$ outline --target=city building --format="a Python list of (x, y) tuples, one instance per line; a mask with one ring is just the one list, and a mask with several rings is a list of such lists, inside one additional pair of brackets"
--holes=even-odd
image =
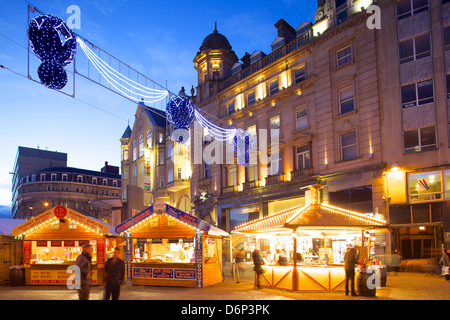
[(110, 224), (113, 220), (112, 210), (91, 205), (92, 200), (120, 199), (121, 191), (121, 177), (118, 167), (109, 165), (107, 161), (101, 171), (96, 171), (67, 167), (67, 154), (65, 153), (29, 148), (19, 146), (14, 168), (12, 188), (13, 198), (13, 206), (12, 217), (16, 219), (30, 219), (49, 209), (58, 205), (62, 205)]
[(190, 179), (191, 175), (190, 164), (190, 145), (173, 142), (170, 138), (173, 128), (168, 124), (165, 112), (152, 107), (147, 106), (141, 101), (137, 106), (133, 128), (127, 127), (121, 139), (121, 164), (123, 177), (122, 190), (122, 201), (123, 205), (122, 216), (122, 222), (151, 205), (157, 200), (161, 200), (176, 208), (190, 212)]
[[(450, 9), (449, 1), (413, 0), (389, 1), (318, 0), (318, 8), (313, 22), (303, 22), (295, 29), (282, 19), (275, 23), (277, 34), (268, 54), (258, 50), (246, 54), (239, 60), (228, 39), (215, 28), (204, 40), (194, 59), (194, 66), (198, 73), (198, 83), (193, 101), (198, 108), (223, 126), (227, 124), (250, 133), (257, 144), (256, 162), (245, 166), (234, 163), (192, 163), (191, 191), (194, 214), (201, 218), (210, 215), (220, 228), (230, 231), (242, 222), (269, 215), (305, 202), (307, 186), (318, 183), (322, 184), (321, 197), (323, 202), (371, 215), (380, 215), (391, 224), (392, 233), (376, 236), (376, 254), (385, 254), (397, 249), (402, 251), (404, 258), (426, 258), (440, 255), (441, 246), (450, 244), (450, 225), (448, 219), (449, 181), (449, 114), (447, 104), (449, 89)], [(266, 155), (271, 161), (264, 161)]]

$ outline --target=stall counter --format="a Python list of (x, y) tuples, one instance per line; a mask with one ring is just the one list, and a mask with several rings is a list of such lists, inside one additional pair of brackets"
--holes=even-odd
[[(341, 266), (311, 266), (302, 265), (297, 266), (298, 280), (297, 291), (341, 291), (345, 290), (345, 269)], [(293, 290), (294, 285), (293, 278), (294, 266), (278, 266), (262, 265), (264, 272), (260, 277), (260, 282), (262, 287), (279, 288), (277, 289)]]

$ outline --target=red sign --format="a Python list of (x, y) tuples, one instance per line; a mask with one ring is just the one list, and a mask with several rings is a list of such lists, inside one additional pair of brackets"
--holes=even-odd
[(30, 267), (30, 262), (32, 255), (32, 242), (30, 241), (23, 241), (23, 262), (25, 266), (26, 267)]
[(98, 240), (97, 238), (97, 262), (98, 268), (103, 268), (105, 263), (105, 243), (103, 238), (99, 238)]
[(62, 219), (66, 217), (67, 212), (67, 208), (65, 206), (59, 205), (60, 206), (56, 206), (54, 210), (54, 213), (57, 218)]

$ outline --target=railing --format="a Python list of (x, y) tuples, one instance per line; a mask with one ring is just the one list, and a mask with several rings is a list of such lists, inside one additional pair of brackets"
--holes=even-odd
[(228, 186), (223, 188), (222, 190), (223, 194), (225, 194), (234, 193), (238, 191), (238, 186), (236, 185), (231, 185), (233, 186)]
[(243, 190), (245, 191), (253, 189), (259, 187), (259, 180), (253, 180), (255, 181), (244, 182), (243, 185)]
[(294, 170), (296, 171), (291, 171), (291, 180), (306, 178), (312, 175), (313, 173), (313, 169), (311, 168), (304, 168), (306, 169)]
[(285, 176), (284, 174), (280, 174), (280, 175), (269, 176), (265, 178), (265, 184), (266, 186), (271, 185), (277, 184), (285, 181)]

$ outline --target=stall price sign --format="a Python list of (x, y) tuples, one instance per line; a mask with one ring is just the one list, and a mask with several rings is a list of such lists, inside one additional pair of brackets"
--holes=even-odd
[(184, 280), (195, 280), (196, 278), (195, 270), (191, 269), (175, 269), (174, 273), (174, 277), (175, 279)]
[(134, 267), (133, 270), (133, 278), (139, 278), (148, 279), (152, 278), (152, 268), (146, 268), (138, 267)]
[(158, 269), (153, 269), (153, 278), (158, 279), (173, 279), (174, 274), (173, 269), (161, 268), (156, 268)]
[(23, 259), (24, 267), (30, 267), (30, 262), (32, 255), (32, 242), (30, 241), (23, 241)]
[(202, 288), (203, 286), (203, 248), (202, 233), (196, 232), (195, 245), (196, 250), (195, 255), (196, 276), (196, 287), (198, 288)]

